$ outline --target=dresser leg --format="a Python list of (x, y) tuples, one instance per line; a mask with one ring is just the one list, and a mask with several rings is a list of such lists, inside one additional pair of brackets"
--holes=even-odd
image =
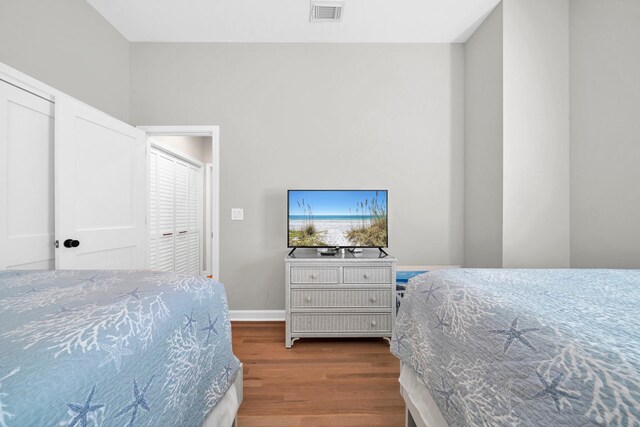
[[(292, 347), (293, 342), (291, 338), (291, 334), (290, 334), (289, 330), (286, 331), (285, 340), (285, 347), (288, 349)], [(289, 329), (288, 326), (287, 324), (287, 329)]]

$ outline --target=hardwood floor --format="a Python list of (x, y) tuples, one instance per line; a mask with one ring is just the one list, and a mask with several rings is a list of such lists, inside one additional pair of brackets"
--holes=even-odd
[(285, 322), (232, 322), (234, 352), (244, 365), (244, 401), (239, 411), (238, 420), (239, 427), (338, 426), (396, 427), (404, 426), (404, 403), (399, 392), (399, 361), (390, 353), (388, 343), (382, 339), (318, 339), (298, 340), (290, 350), (284, 347)]

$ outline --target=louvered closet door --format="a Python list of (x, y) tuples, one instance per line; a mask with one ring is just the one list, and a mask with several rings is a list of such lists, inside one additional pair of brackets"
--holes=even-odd
[(148, 220), (150, 244), (149, 247), (149, 268), (153, 270), (157, 270), (158, 238), (157, 232), (158, 224), (158, 188), (157, 179), (158, 153), (152, 150), (149, 154), (149, 211)]
[(176, 161), (174, 164), (175, 170), (175, 226), (176, 232), (175, 255), (175, 272), (189, 273), (189, 266), (188, 221), (188, 202), (189, 184), (188, 180), (189, 174), (189, 166), (181, 162)]
[(203, 172), (202, 168), (196, 168), (190, 165), (189, 170), (188, 214), (188, 236), (189, 264), (188, 268), (189, 272), (198, 273), (201, 271), (201, 247), (200, 236), (202, 225), (202, 188)]
[(157, 233), (158, 239), (158, 260), (157, 269), (164, 271), (175, 271), (175, 255), (174, 251), (175, 241), (174, 209), (175, 203), (174, 162), (172, 158), (160, 152), (158, 159), (158, 229)]
[(149, 183), (150, 205), (149, 223), (150, 231), (150, 268), (154, 270), (169, 271), (174, 271), (175, 267), (174, 240), (174, 208), (175, 204), (174, 165), (174, 159), (160, 151), (153, 149), (150, 152), (149, 164), (150, 168), (150, 179)]
[(150, 189), (150, 257), (150, 268), (155, 270), (170, 271), (197, 274), (201, 272), (201, 265), (200, 236), (202, 216), (201, 217), (202, 168), (192, 165), (156, 148), (151, 148), (149, 161), (150, 175), (149, 181)]

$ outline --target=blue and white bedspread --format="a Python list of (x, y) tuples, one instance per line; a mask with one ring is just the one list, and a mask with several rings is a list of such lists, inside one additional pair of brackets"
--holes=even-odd
[(172, 273), (95, 271), (0, 271), (0, 427), (89, 426), (200, 426), (209, 412), (232, 384), (239, 367), (239, 360), (232, 354), (230, 325), (224, 286), (209, 279)]
[(419, 276), (410, 281), (397, 318), (396, 334), (392, 343), (392, 352), (416, 371), (431, 393), (450, 426), (502, 425), (545, 426), (578, 426), (593, 425), (640, 426), (640, 270), (506, 270), (456, 269), (436, 271)]

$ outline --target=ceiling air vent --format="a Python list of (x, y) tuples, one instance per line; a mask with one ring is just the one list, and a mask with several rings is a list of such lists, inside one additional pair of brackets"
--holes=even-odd
[(344, 2), (318, 1), (311, 1), (310, 22), (341, 22), (344, 8)]

